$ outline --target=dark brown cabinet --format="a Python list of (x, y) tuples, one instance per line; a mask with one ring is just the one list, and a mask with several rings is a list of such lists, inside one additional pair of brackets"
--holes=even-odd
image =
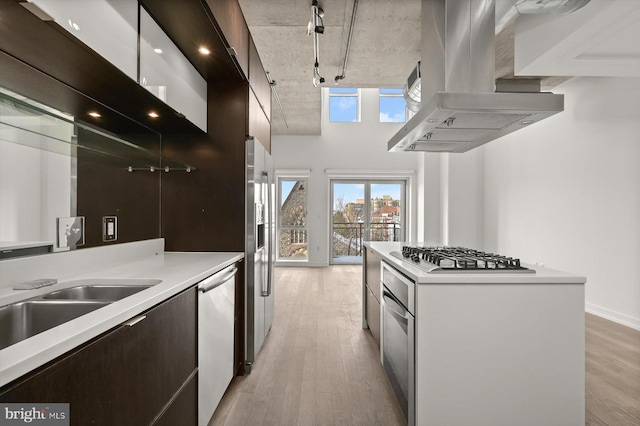
[[(0, 402), (57, 402), (70, 404), (71, 425), (147, 425), (157, 421), (161, 424), (169, 424), (162, 420), (165, 416), (174, 417), (178, 406), (184, 419), (197, 418), (197, 399), (191, 383), (197, 381), (197, 353), (196, 348), (197, 318), (196, 289), (192, 288), (181, 293), (44, 366), (32, 373), (4, 387), (0, 392)], [(186, 425), (195, 423), (179, 422)]]
[(241, 9), (238, 0), (207, 0), (206, 2), (209, 7), (222, 34), (227, 46), (235, 51), (235, 60), (247, 80), (249, 73), (249, 31)]
[(364, 264), (365, 266), (364, 273), (365, 299), (365, 316), (368, 327), (378, 345), (380, 344), (380, 278), (381, 256), (368, 247), (365, 252)]

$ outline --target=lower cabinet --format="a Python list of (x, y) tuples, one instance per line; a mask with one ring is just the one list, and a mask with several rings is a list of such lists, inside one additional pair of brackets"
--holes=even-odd
[(366, 316), (367, 324), (378, 346), (380, 345), (380, 322), (381, 318), (380, 311), (380, 303), (376, 297), (372, 293), (370, 288), (367, 285), (366, 290)]
[(380, 308), (381, 286), (380, 282), (381, 260), (381, 256), (367, 247), (364, 253), (363, 285), (364, 287), (364, 303), (363, 307), (366, 323), (379, 347), (380, 343)]
[(70, 425), (133, 425), (168, 424), (195, 425), (197, 416), (197, 363), (196, 338), (197, 328), (196, 289), (192, 288), (181, 293), (18, 380), (5, 386), (0, 392), (0, 402), (33, 403), (70, 403)]

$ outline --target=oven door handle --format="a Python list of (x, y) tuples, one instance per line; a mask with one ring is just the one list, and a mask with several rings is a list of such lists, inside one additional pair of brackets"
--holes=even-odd
[(399, 318), (405, 319), (406, 320), (410, 319), (411, 314), (403, 307), (397, 302), (395, 297), (389, 292), (383, 289), (383, 305), (389, 309), (390, 313)]

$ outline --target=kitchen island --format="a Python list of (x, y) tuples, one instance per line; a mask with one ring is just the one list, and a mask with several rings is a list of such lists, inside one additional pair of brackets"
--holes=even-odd
[[(584, 425), (584, 277), (526, 264), (529, 273), (499, 272), (467, 272), (428, 273), (392, 255), (408, 243), (369, 242), (367, 246), (367, 256), (411, 285), (413, 293), (409, 319), (407, 350), (409, 354), (408, 382), (401, 385), (408, 389), (408, 418), (418, 425), (454, 424), (459, 425)], [(381, 302), (379, 324), (368, 325), (377, 318), (366, 313), (373, 310), (366, 302), (372, 298), (363, 297), (363, 326), (380, 330), (381, 360), (385, 359), (385, 342), (399, 343), (396, 337), (385, 339), (386, 319), (383, 292), (390, 291), (381, 283), (376, 299)], [(371, 265), (367, 262), (364, 283), (372, 281)], [(390, 382), (402, 382), (403, 373), (398, 373)], [(364, 284), (362, 293), (366, 296), (373, 286)]]

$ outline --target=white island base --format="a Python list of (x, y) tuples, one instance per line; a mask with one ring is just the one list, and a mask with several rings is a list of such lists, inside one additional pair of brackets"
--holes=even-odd
[(585, 418), (584, 391), (584, 285), (568, 284), (438, 284), (416, 285), (415, 359), (416, 389), (416, 425), (559, 426), (584, 425)]
[[(369, 252), (374, 251), (383, 262), (398, 270), (415, 283), (414, 330), (414, 360), (413, 372), (415, 380), (415, 426), (585, 426), (585, 277), (531, 265), (524, 265), (536, 273), (429, 273), (391, 255), (391, 251), (399, 251), (403, 245), (426, 245), (418, 243), (368, 242), (366, 277), (374, 274), (375, 267)], [(383, 290), (370, 290), (363, 281), (363, 327), (370, 327), (369, 322), (381, 321), (376, 317), (367, 317), (367, 292)]]

